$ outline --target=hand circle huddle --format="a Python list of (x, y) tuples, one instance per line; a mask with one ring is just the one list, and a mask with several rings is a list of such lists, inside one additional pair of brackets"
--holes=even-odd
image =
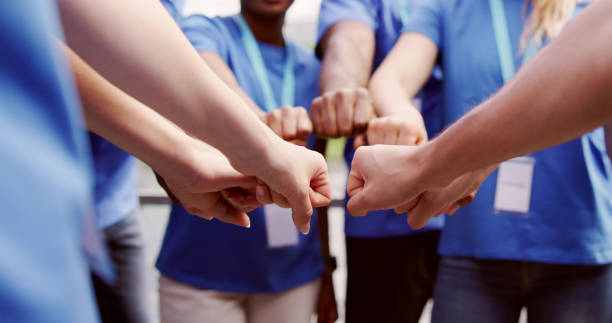
[[(199, 165), (184, 174), (159, 175), (158, 180), (174, 202), (184, 207), (188, 212), (209, 220), (215, 218), (221, 221), (245, 227), (250, 227), (250, 220), (245, 213), (265, 204), (274, 203), (280, 206), (293, 209), (293, 219), (296, 226), (303, 234), (309, 232), (313, 207), (326, 206), (331, 200), (331, 187), (324, 158), (319, 154), (305, 148), (307, 139), (312, 133), (321, 138), (354, 137), (355, 154), (348, 180), (347, 189), (349, 196), (348, 211), (354, 216), (364, 216), (370, 210), (394, 208), (397, 213), (408, 213), (408, 224), (414, 228), (422, 228), (432, 216), (438, 216), (445, 212), (452, 214), (460, 207), (471, 202), (478, 187), (490, 171), (483, 170), (464, 175), (447, 186), (439, 184), (437, 190), (425, 191), (419, 183), (428, 182), (427, 178), (421, 177), (422, 159), (428, 139), (423, 120), (418, 110), (411, 106), (402, 107), (379, 117), (366, 88), (356, 88), (328, 92), (314, 99), (309, 114), (305, 108), (285, 106), (263, 115), (261, 119), (282, 141), (277, 142), (264, 154), (267, 158), (261, 161), (250, 161), (247, 167), (232, 164), (218, 151), (211, 147), (197, 144), (191, 155), (192, 165)], [(397, 185), (402, 189), (388, 190), (389, 183), (414, 183), (414, 185)], [(258, 174), (257, 178), (247, 174)]]

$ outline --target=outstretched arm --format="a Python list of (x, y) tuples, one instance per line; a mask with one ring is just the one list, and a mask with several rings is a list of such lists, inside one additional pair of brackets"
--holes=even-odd
[[(538, 54), (506, 85), (498, 93), (462, 118), (442, 133), (439, 137), (420, 147), (393, 148), (389, 146), (370, 147), (358, 150), (355, 156), (348, 187), (351, 198), (348, 206), (352, 213), (361, 214), (369, 210), (410, 205), (411, 201), (424, 192), (445, 187), (464, 174), (473, 171), (473, 176), (479, 176), (491, 170), (494, 165), (505, 160), (567, 141), (612, 120), (612, 58), (612, 35), (612, 0), (598, 0), (567, 26), (563, 33)], [(474, 181), (464, 180), (468, 184)]]
[(287, 198), (293, 210), (294, 221), (302, 232), (307, 232), (313, 205), (317, 206), (329, 203), (331, 190), (324, 159), (318, 154), (285, 142), (273, 133), (235, 93), (214, 75), (191, 46), (158, 1), (127, 1), (59, 0), (60, 11), (69, 46), (89, 64), (107, 79), (132, 96), (160, 113), (188, 132), (218, 148), (227, 156), (234, 167), (245, 174), (254, 175), (262, 180), (274, 191)]
[[(82, 103), (88, 129), (106, 138), (115, 144), (139, 158), (150, 166), (163, 177), (175, 196), (190, 213), (208, 218), (215, 217), (222, 221), (249, 227), (249, 220), (243, 209), (239, 209), (231, 205), (221, 197), (220, 191), (234, 187), (240, 187), (247, 191), (255, 192), (256, 178), (245, 176), (233, 169), (225, 157), (215, 149), (186, 135), (182, 130), (152, 110), (115, 87), (98, 74), (67, 47), (62, 46), (67, 54), (74, 73)], [(257, 205), (245, 205), (246, 210)], [(251, 202), (256, 202), (252, 193)]]

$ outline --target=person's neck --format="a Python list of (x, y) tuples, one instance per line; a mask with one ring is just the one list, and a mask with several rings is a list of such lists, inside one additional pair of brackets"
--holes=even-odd
[(267, 44), (284, 47), (284, 39), (282, 33), (282, 29), (284, 22), (284, 14), (277, 17), (262, 17), (247, 11), (242, 11), (241, 13), (251, 30), (256, 40)]

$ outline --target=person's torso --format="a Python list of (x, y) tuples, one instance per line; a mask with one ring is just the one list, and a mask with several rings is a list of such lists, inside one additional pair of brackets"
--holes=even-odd
[[(498, 170), (490, 175), (480, 188), (472, 204), (462, 208), (452, 217), (448, 218), (440, 243), (440, 252), (445, 255), (458, 255), (482, 258), (508, 259), (554, 263), (573, 263), (584, 264), (607, 263), (612, 261), (612, 240), (608, 239), (612, 231), (612, 186), (610, 161), (606, 154), (603, 130), (600, 128), (580, 138), (528, 155), (535, 160), (528, 213), (519, 213), (496, 210), (494, 204), (496, 197)], [(442, 2), (441, 60), (444, 71), (444, 110), (446, 123), (451, 123), (498, 90), (503, 82), (489, 5), (487, 1), (455, 1)], [(504, 1), (506, 19), (514, 53), (519, 53), (520, 41), (526, 14), (521, 0)], [(522, 55), (515, 54), (515, 63), (517, 67), (521, 65)]]
[[(331, 24), (344, 19), (355, 19), (366, 23), (373, 29), (376, 42), (372, 68), (375, 71), (395, 44), (403, 27), (403, 20), (409, 19), (412, 12), (413, 0), (363, 0), (355, 1), (333, 0), (324, 0), (322, 4), (319, 24), (321, 29)], [(423, 231), (438, 230), (442, 228), (444, 223), (444, 217), (433, 218), (424, 229), (416, 231), (407, 226), (406, 214), (397, 214), (392, 210), (371, 211), (366, 217), (352, 217), (345, 208), (345, 232), (347, 236), (363, 238), (397, 236), (412, 234)], [(419, 94), (420, 107), (429, 137), (435, 136), (442, 128), (442, 121), (440, 101), (441, 93), (441, 71), (437, 68)], [(344, 154), (346, 163), (349, 168), (354, 155), (353, 140), (348, 139)], [(326, 30), (319, 30), (320, 34)]]
[[(300, 285), (317, 277), (321, 274), (323, 267), (316, 217), (312, 216), (311, 233), (307, 235), (298, 234), (298, 240), (296, 244), (284, 247), (269, 247), (265, 214), (262, 207), (249, 213), (252, 228), (247, 229), (220, 222), (216, 220), (209, 221), (190, 215), (181, 207), (173, 206), (162, 248), (158, 260), (157, 265), (161, 272), (170, 277), (201, 288), (247, 293), (278, 292)], [(192, 16), (185, 19), (192, 29), (202, 22), (209, 26), (213, 25), (224, 41), (223, 50), (218, 53), (232, 70), (242, 88), (260, 107), (264, 107), (264, 99), (259, 82), (242, 43), (238, 26), (232, 17), (205, 18)], [(312, 53), (292, 42), (287, 42), (294, 52), (295, 98), (295, 105), (309, 108), (311, 100), (317, 95), (319, 64)], [(285, 49), (260, 43), (259, 45), (272, 89), (281, 89), (282, 85)], [(279, 90), (274, 90), (276, 102), (282, 102)], [(190, 19), (203, 19), (199, 22), (194, 22)]]
[(95, 197), (94, 205), (99, 227), (104, 229), (123, 220), (133, 212), (138, 204), (136, 162), (135, 158), (103, 138), (93, 133), (89, 133), (89, 138), (93, 161), (95, 180), (94, 199)]
[(0, 150), (4, 151), (0, 163), (0, 176), (3, 182), (0, 191), (4, 209), (0, 217), (0, 320), (8, 322), (97, 322), (89, 275), (82, 247), (85, 214), (91, 210), (92, 179), (85, 132), (80, 129), (83, 124), (78, 98), (67, 64), (52, 36), (63, 39), (55, 1), (32, 1), (25, 3), (14, 1), (1, 1), (0, 6), (0, 97)]

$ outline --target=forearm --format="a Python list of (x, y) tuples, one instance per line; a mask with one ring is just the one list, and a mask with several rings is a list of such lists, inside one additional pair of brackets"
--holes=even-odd
[(445, 131), (427, 146), (425, 164), (430, 168), (428, 173), (435, 177), (448, 179), (456, 177), (466, 172), (567, 141), (608, 122), (612, 119), (612, 56), (607, 53), (612, 53), (612, 21), (609, 14), (612, 10), (612, 1), (601, 0), (594, 3), (566, 27), (565, 31), (538, 54), (496, 95), (469, 113)]
[(101, 2), (90, 0), (61, 0), (59, 3), (68, 43), (79, 55), (106, 78), (134, 97), (157, 111), (190, 133), (220, 149), (228, 156), (234, 165), (244, 170), (251, 171), (253, 167), (262, 167), (253, 162), (253, 156), (260, 157), (278, 138), (270, 131), (232, 90), (220, 81), (202, 60), (158, 1), (126, 1), (113, 0)]
[(377, 116), (383, 116), (391, 114), (398, 110), (404, 110), (408, 107), (412, 107), (411, 102), (426, 82), (431, 74), (437, 55), (437, 49), (435, 44), (430, 40), (424, 36), (412, 33), (410, 34), (403, 34), (382, 63), (375, 72), (370, 81), (369, 86), (369, 90), (373, 100)]
[(80, 59), (76, 54), (66, 47), (62, 46), (67, 54), (74, 73), (80, 96), (88, 129), (101, 136), (140, 159), (158, 171), (164, 173), (180, 171), (189, 167), (190, 138), (177, 127), (144, 105), (118, 89), (111, 84)]
[(347, 20), (338, 22), (328, 30), (322, 41), (323, 58), (319, 84), (321, 93), (349, 88), (353, 88), (366, 87), (371, 73), (375, 44), (374, 33), (369, 27), (360, 22)]
[(211, 52), (203, 51), (199, 53), (202, 58), (218, 77), (238, 95), (255, 113), (260, 119), (264, 118), (266, 113), (248, 96), (240, 86), (235, 76), (232, 71), (218, 54)]

